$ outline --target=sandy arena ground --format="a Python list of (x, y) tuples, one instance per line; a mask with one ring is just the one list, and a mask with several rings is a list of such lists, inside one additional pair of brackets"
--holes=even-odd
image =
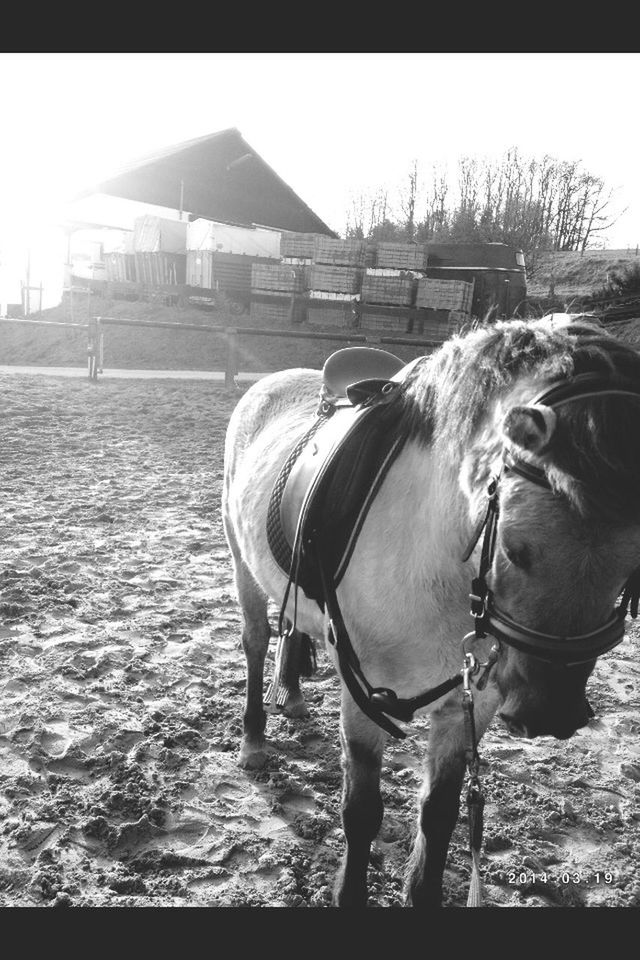
[[(0, 378), (0, 692), (0, 906), (246, 906), (325, 907), (344, 844), (339, 815), (338, 684), (326, 654), (319, 653), (319, 671), (303, 684), (312, 713), (308, 720), (269, 719), (271, 754), (264, 772), (246, 772), (237, 767), (244, 679), (239, 616), (220, 516), (224, 432), (236, 397), (207, 381), (88, 379), (1, 373)], [(487, 794), (483, 867), (488, 907), (551, 906), (623, 907), (640, 906), (640, 750), (638, 700), (640, 629), (632, 623), (625, 643), (599, 661), (588, 691), (597, 719), (567, 742), (513, 740), (496, 720), (481, 746), (483, 784)], [(389, 744), (382, 778), (386, 816), (372, 856), (370, 906), (400, 906), (403, 869), (413, 831), (428, 725), (422, 720), (411, 727), (408, 740)], [(446, 906), (465, 906), (470, 872), (464, 811), (452, 843), (446, 875)]]

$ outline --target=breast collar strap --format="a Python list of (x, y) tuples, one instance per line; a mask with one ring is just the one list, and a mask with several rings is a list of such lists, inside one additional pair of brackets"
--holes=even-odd
[[(471, 614), (474, 618), (476, 638), (482, 638), (489, 635), (535, 658), (560, 665), (571, 666), (590, 661), (610, 650), (623, 640), (625, 629), (624, 622), (628, 611), (633, 618), (637, 617), (640, 594), (640, 567), (633, 572), (625, 585), (620, 602), (604, 625), (589, 633), (567, 636), (547, 634), (518, 624), (499, 609), (486, 582), (494, 558), (499, 510), (499, 484), (502, 473), (510, 471), (540, 486), (551, 489), (551, 485), (544, 470), (504, 451), (502, 471), (489, 483), (487, 511), (474, 533), (470, 543), (463, 556), (463, 561), (468, 560), (484, 532), (478, 576), (472, 579), (471, 602)], [(640, 399), (640, 387), (631, 382), (592, 374), (582, 374), (555, 385), (539, 393), (532, 402), (553, 407), (578, 399), (615, 394)]]

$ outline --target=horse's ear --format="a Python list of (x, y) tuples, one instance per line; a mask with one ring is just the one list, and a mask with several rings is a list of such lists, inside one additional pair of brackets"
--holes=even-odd
[(535, 454), (542, 454), (547, 447), (555, 430), (557, 418), (555, 412), (549, 407), (542, 404), (534, 404), (526, 406), (514, 406), (507, 413), (503, 422), (503, 431), (506, 437), (515, 444)]

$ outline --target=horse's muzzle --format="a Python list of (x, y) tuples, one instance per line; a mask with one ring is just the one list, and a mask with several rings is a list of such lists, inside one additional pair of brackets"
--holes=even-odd
[(592, 715), (586, 708), (579, 717), (571, 719), (565, 718), (556, 720), (536, 717), (522, 717), (516, 718), (505, 713), (498, 713), (499, 718), (505, 723), (508, 731), (512, 736), (529, 739), (533, 739), (542, 736), (551, 736), (559, 740), (569, 739), (575, 732), (588, 724)]

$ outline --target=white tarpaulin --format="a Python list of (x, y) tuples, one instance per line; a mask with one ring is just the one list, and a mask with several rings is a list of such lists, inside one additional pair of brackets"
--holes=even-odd
[(243, 227), (220, 223), (204, 219), (198, 219), (188, 224), (187, 233), (187, 249), (194, 251), (208, 251), (248, 255), (279, 259), (281, 232), (258, 227)]
[(173, 253), (186, 254), (187, 223), (183, 221), (176, 221), (153, 216), (145, 216), (136, 218), (134, 226), (134, 252), (155, 253)]

